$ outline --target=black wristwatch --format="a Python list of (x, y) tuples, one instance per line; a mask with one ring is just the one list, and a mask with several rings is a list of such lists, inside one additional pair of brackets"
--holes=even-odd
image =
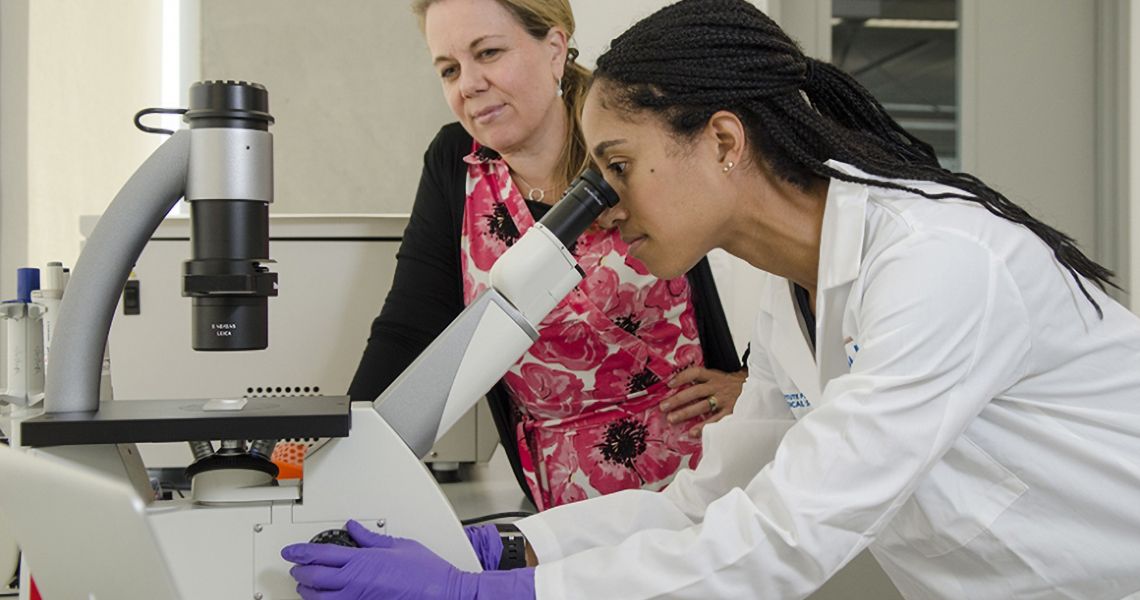
[(526, 538), (517, 527), (512, 524), (496, 524), (503, 546), (503, 551), (498, 566), (498, 570), (507, 570), (526, 567)]

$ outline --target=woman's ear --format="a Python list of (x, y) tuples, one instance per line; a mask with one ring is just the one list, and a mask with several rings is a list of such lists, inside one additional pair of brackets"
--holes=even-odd
[(561, 26), (552, 26), (548, 32), (544, 41), (551, 54), (551, 67), (555, 80), (561, 80), (564, 74), (567, 61), (569, 38), (568, 34)]
[(729, 111), (722, 110), (713, 114), (709, 119), (705, 132), (710, 136), (715, 148), (715, 159), (721, 166), (723, 172), (728, 173), (746, 157), (747, 139), (744, 125), (736, 114)]

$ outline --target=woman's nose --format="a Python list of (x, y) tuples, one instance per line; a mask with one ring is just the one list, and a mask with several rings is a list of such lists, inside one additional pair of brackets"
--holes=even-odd
[(461, 69), (459, 81), (459, 88), (464, 97), (470, 98), (487, 89), (488, 85), (487, 81), (482, 71), (478, 66), (470, 65)]

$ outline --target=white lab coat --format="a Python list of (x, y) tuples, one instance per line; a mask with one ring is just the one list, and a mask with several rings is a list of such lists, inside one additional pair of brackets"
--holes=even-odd
[[(810, 594), (866, 546), (906, 598), (970, 599), (1047, 598), (1098, 599), (1140, 598), (1140, 320), (1086, 282), (1105, 315), (1102, 320), (1038, 237), (970, 202), (921, 198), (915, 194), (831, 180), (824, 217), (816, 305), (817, 351), (812, 355), (788, 281), (771, 276), (760, 304), (746, 383), (733, 415), (704, 429), (704, 457), (696, 471), (682, 471), (665, 492), (628, 491), (551, 510), (518, 522), (540, 559), (535, 583), (539, 599), (801, 598)], [(927, 190), (947, 191), (931, 183), (905, 182)], [(854, 167), (832, 162), (835, 167), (858, 174)]]

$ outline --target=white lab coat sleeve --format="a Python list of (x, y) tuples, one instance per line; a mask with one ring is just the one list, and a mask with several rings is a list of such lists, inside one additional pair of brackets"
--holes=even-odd
[[(1026, 368), (1030, 324), (1019, 293), (1004, 265), (984, 247), (955, 233), (935, 232), (913, 234), (864, 264), (853, 293), (860, 294), (857, 327), (861, 347), (849, 373), (829, 381), (816, 408), (786, 433), (773, 461), (764, 466), (745, 488), (732, 488), (708, 506), (701, 520), (681, 530), (667, 526), (638, 532), (616, 545), (590, 549), (538, 567), (536, 574), (537, 597), (542, 600), (609, 598), (613, 600), (743, 598), (805, 598), (872, 541), (990, 399), (1017, 380)], [(578, 505), (581, 528), (595, 527), (596, 521), (589, 513), (594, 500)], [(729, 457), (753, 461), (746, 453), (728, 453)], [(645, 522), (652, 518), (624, 514)]]
[(747, 364), (749, 373), (733, 413), (720, 421), (706, 426), (702, 438), (702, 458), (695, 470), (681, 470), (663, 493), (667, 500), (681, 511), (694, 523), (700, 522), (709, 504), (731, 489), (745, 487), (766, 464), (772, 460), (784, 435), (796, 422), (775, 380), (766, 343), (771, 337), (771, 316), (766, 312), (760, 314), (755, 327)]
[(664, 492), (629, 490), (549, 510), (516, 523), (527, 539), (541, 562), (547, 562), (591, 548), (616, 544), (638, 531), (649, 529), (680, 530), (699, 522), (708, 504), (733, 487), (744, 487), (773, 456), (782, 436), (794, 423), (794, 418), (773, 379), (768, 355), (759, 340), (767, 339), (771, 320), (763, 313), (757, 322), (748, 361), (749, 375), (744, 384), (733, 414), (704, 428), (702, 435), (702, 457), (696, 469), (680, 471)]

